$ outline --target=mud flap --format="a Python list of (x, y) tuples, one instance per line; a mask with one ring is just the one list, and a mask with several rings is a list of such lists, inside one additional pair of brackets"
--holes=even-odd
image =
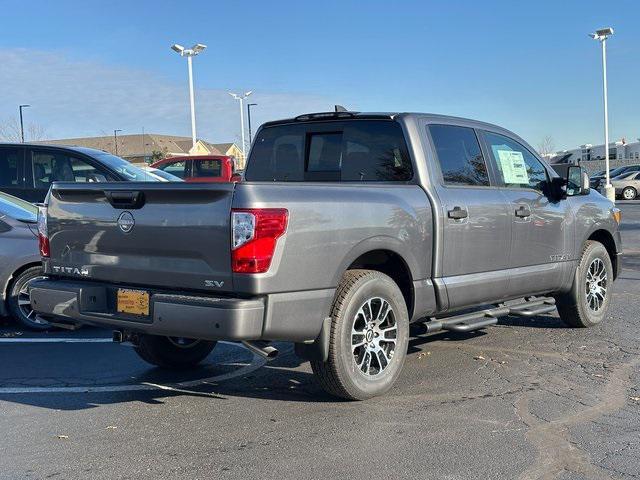
[(314, 341), (302, 343), (295, 343), (295, 354), (302, 359), (310, 361), (315, 360), (325, 362), (328, 358), (331, 323), (331, 317), (326, 317), (323, 321), (322, 329)]

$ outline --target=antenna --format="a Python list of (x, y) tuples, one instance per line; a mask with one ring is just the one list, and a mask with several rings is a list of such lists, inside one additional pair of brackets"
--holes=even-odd
[(344, 106), (340, 105), (334, 105), (334, 111), (337, 112), (348, 112), (348, 111)]

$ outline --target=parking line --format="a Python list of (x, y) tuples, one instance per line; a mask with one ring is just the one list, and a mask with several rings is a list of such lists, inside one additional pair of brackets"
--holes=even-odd
[(113, 338), (68, 338), (64, 337), (50, 338), (36, 338), (11, 337), (7, 338), (0, 338), (0, 343), (113, 343)]

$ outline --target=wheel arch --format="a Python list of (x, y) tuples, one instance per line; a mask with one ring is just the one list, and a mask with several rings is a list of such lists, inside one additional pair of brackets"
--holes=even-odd
[(613, 267), (614, 275), (614, 280), (618, 271), (617, 265), (618, 261), (617, 249), (615, 241), (613, 236), (608, 230), (604, 229), (597, 229), (590, 234), (587, 240), (595, 241), (601, 243), (606, 249), (611, 261)]
[(393, 279), (400, 289), (404, 298), (410, 318), (412, 317), (415, 304), (415, 294), (413, 286), (413, 278), (411, 270), (407, 262), (403, 256), (397, 252), (393, 250), (385, 248), (378, 248), (361, 253), (355, 260), (354, 258), (344, 270), (343, 275), (347, 270), (360, 269), (374, 270), (383, 273)]
[(35, 267), (41, 267), (42, 263), (38, 261), (32, 261), (22, 265), (15, 270), (12, 274), (8, 276), (7, 280), (1, 291), (2, 295), (2, 301), (0, 305), (0, 311), (5, 313), (9, 312), (7, 303), (9, 299), (9, 293), (16, 279), (25, 271), (30, 268)]

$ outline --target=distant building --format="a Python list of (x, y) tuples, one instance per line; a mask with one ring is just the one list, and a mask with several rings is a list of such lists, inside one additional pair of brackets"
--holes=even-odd
[[(551, 157), (550, 163), (568, 163), (584, 165), (590, 171), (604, 169), (605, 153), (604, 144), (597, 145), (585, 144), (577, 148), (558, 152)], [(640, 138), (638, 141), (629, 143), (624, 139), (609, 143), (609, 156), (611, 168), (634, 163), (640, 163)]]
[(114, 136), (89, 137), (48, 140), (36, 143), (83, 146), (93, 148), (109, 152), (117, 155), (128, 160), (133, 163), (151, 162), (159, 159), (173, 156), (194, 155), (230, 155), (235, 157), (239, 169), (244, 167), (244, 161), (241, 150), (233, 143), (224, 143), (214, 144), (199, 138), (194, 148), (191, 137), (155, 134), (151, 133), (117, 136), (117, 150)]

